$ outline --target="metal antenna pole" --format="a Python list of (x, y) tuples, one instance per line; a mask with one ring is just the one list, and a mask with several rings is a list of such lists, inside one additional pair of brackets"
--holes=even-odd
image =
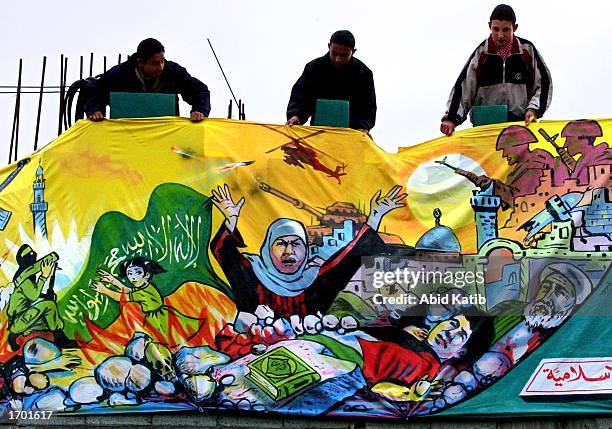
[(61, 54), (60, 61), (60, 65), (59, 86), (60, 93), (59, 102), (58, 127), (57, 135), (59, 136), (61, 134), (62, 114), (62, 107), (61, 90), (63, 75), (64, 60), (64, 56), (65, 55)]
[(121, 52), (118, 56), (118, 64), (122, 63), (121, 62), (121, 58), (122, 58)]
[(47, 58), (45, 55), (43, 58), (41, 80), (39, 98), (37, 114), (36, 128), (35, 133), (34, 146), (33, 150), (36, 151), (38, 146), (39, 131), (41, 115), (43, 92), (45, 76), (46, 68), (46, 62)]
[(16, 102), (17, 108), (16, 126), (15, 141), (15, 147), (13, 161), (17, 161), (18, 155), (19, 134), (20, 122), (20, 109), (21, 95), (21, 91), (18, 91), (17, 100), (17, 104)]
[(60, 90), (60, 94), (62, 105), (62, 114), (64, 126), (64, 130), (68, 130), (68, 121), (66, 113), (66, 101), (65, 97), (66, 89), (67, 76), (68, 64), (68, 58), (66, 57), (65, 59), (63, 79)]
[(107, 70), (107, 58), (105, 55), (103, 58), (103, 72), (105, 73)]
[(232, 110), (233, 102), (230, 98), (228, 108), (228, 119), (232, 119)]
[(60, 86), (59, 109), (57, 136), (61, 135), (62, 131), (62, 107), (63, 103), (62, 96), (62, 85), (64, 73), (64, 56), (65, 55), (61, 54), (60, 67), (60, 80), (59, 78)]
[(80, 59), (80, 66), (79, 79), (82, 80), (83, 78), (83, 65), (84, 65), (83, 61), (83, 57), (81, 54)]
[(90, 64), (89, 73), (89, 77), (93, 76), (93, 62), (94, 54), (92, 51), (90, 54)]
[(208, 43), (216, 60), (219, 67), (233, 98), (237, 105), (239, 104), (226, 76), (218, 58), (215, 52), (211, 42), (209, 38), (207, 38)]
[(18, 80), (17, 87), (15, 107), (13, 124), (11, 138), (8, 163), (10, 164), (12, 162), (13, 154), (13, 147), (15, 154), (15, 160), (17, 156), (18, 137), (19, 117), (21, 86), (22, 68), (23, 60), (20, 58), (19, 63)]

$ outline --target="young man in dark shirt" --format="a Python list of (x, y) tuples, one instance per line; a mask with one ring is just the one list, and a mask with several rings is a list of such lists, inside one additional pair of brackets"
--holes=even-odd
[(340, 30), (333, 34), (328, 45), (329, 51), (321, 57), (313, 60), (306, 65), (302, 74), (293, 87), (287, 109), (287, 125), (294, 125), (305, 124), (314, 113), (317, 99), (325, 99), (348, 100), (350, 104), (349, 111), (349, 126), (353, 128), (368, 131), (374, 127), (376, 116), (376, 98), (372, 72), (365, 64), (353, 56), (356, 50), (354, 37), (348, 30)]
[(539, 53), (531, 42), (514, 34), (518, 27), (513, 9), (509, 5), (501, 4), (494, 8), (489, 20), (490, 36), (475, 49), (460, 74), (450, 94), (446, 113), (442, 119), (440, 131), (450, 137), (456, 126), (464, 122), (472, 107), (482, 105), (506, 105), (508, 109), (508, 121), (524, 121), (526, 126), (542, 116), (550, 104), (552, 97), (552, 82), (550, 73)]
[[(110, 92), (144, 92), (180, 94), (184, 100), (192, 106), (190, 117), (191, 121), (197, 122), (202, 120), (210, 114), (210, 93), (206, 85), (196, 78), (192, 77), (183, 67), (176, 63), (165, 59), (165, 50), (163, 45), (155, 39), (150, 38), (144, 40), (138, 45), (137, 52), (131, 56), (129, 60), (111, 68), (92, 83), (85, 88), (85, 99), (84, 108), (88, 118), (94, 121), (104, 120), (106, 104), (109, 105)], [(178, 98), (176, 109), (178, 113)]]

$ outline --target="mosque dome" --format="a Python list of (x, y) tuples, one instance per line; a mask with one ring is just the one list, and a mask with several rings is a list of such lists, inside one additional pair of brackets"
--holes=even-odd
[(433, 213), (436, 220), (436, 225), (420, 237), (415, 246), (416, 250), (422, 250), (444, 252), (452, 252), (459, 253), (461, 250), (461, 246), (456, 236), (451, 228), (440, 224), (441, 213), (440, 209), (436, 208)]

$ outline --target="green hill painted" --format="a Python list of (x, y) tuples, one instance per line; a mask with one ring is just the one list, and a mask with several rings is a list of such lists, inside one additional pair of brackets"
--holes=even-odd
[(168, 272), (156, 275), (154, 282), (163, 297), (171, 294), (184, 282), (193, 281), (212, 286), (228, 294), (230, 289), (215, 274), (208, 258), (208, 246), (210, 241), (212, 204), (208, 197), (184, 185), (169, 183), (160, 185), (152, 192), (144, 218), (137, 221), (117, 211), (106, 213), (99, 218), (94, 228), (88, 260), (77, 280), (62, 292), (58, 302), (60, 313), (66, 325), (65, 331), (69, 335), (77, 334), (85, 340), (90, 338), (84, 321), (86, 317), (102, 328), (107, 327), (119, 314), (119, 305), (114, 301), (93, 291), (89, 285), (96, 277), (96, 270), (100, 267), (118, 276), (120, 262), (138, 256), (158, 261)]

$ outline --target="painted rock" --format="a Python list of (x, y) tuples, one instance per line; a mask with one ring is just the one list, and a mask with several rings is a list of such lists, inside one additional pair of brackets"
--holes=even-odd
[(487, 352), (473, 364), (473, 371), (474, 375), (480, 384), (487, 385), (493, 383), (505, 374), (512, 365), (510, 358), (504, 354), (499, 352)]
[(247, 332), (252, 325), (257, 323), (258, 319), (256, 315), (251, 313), (245, 312), (239, 312), (234, 322), (234, 330), (239, 333), (243, 333)]
[(216, 384), (214, 380), (208, 375), (193, 375), (183, 380), (183, 385), (190, 395), (197, 403), (201, 403), (209, 399), (213, 394), (216, 388)]
[(471, 372), (463, 370), (454, 378), (454, 382), (461, 385), (468, 391), (474, 390), (477, 386), (477, 380)]
[(133, 365), (129, 357), (125, 356), (112, 356), (103, 361), (95, 370), (94, 373), (95, 378), (99, 385), (108, 390), (115, 392), (119, 392), (125, 390), (126, 387), (125, 382)]
[(23, 348), (24, 359), (26, 364), (40, 364), (49, 362), (57, 358), (61, 355), (61, 351), (54, 343), (42, 338), (36, 337), (26, 342)]
[(115, 391), (109, 398), (108, 402), (111, 407), (119, 406), (124, 405), (139, 405), (139, 401), (137, 397), (128, 398), (121, 393)]
[(336, 316), (332, 314), (329, 314), (324, 316), (322, 320), (323, 326), (326, 330), (335, 330), (338, 328), (339, 324), (339, 320)]
[(177, 370), (182, 375), (192, 375), (205, 374), (211, 366), (215, 366), (229, 362), (230, 358), (228, 355), (214, 350), (207, 346), (200, 347), (184, 347), (174, 354)]
[(341, 323), (341, 327), (345, 329), (346, 330), (353, 330), (358, 329), (359, 325), (356, 319), (352, 316), (343, 316), (340, 322)]
[(148, 387), (151, 382), (151, 371), (146, 367), (140, 364), (137, 364), (132, 366), (126, 379), (126, 385), (127, 389), (133, 392), (139, 392), (143, 390)]
[(126, 347), (125, 351), (125, 355), (128, 356), (137, 362), (143, 360), (145, 353), (145, 349), (148, 343), (153, 340), (146, 334), (141, 332), (136, 332)]
[(69, 394), (73, 402), (81, 404), (88, 404), (97, 403), (99, 398), (103, 393), (103, 389), (97, 382), (94, 376), (88, 376), (76, 380), (70, 385)]
[(170, 396), (174, 394), (176, 389), (174, 385), (174, 383), (166, 381), (157, 381), (154, 386), (155, 391), (160, 395), (166, 396)]
[(462, 386), (457, 384), (453, 384), (444, 390), (443, 397), (447, 404), (452, 404), (457, 402), (461, 400), (467, 396), (467, 392)]
[(303, 322), (304, 330), (309, 334), (316, 334), (322, 331), (323, 329), (321, 320), (318, 316), (314, 315), (306, 315)]

